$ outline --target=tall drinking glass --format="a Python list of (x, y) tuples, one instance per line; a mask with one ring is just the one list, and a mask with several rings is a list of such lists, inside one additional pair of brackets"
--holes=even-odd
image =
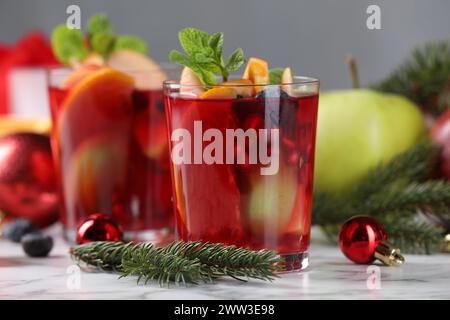
[[(171, 237), (174, 223), (171, 197), (170, 162), (164, 109), (162, 83), (156, 87), (146, 88), (144, 83), (151, 83), (152, 72), (131, 71), (126, 74), (109, 68), (102, 68), (87, 75), (81, 74), (71, 76), (73, 70), (63, 69), (54, 69), (49, 72), (49, 91), (51, 111), (53, 123), (52, 146), (56, 165), (59, 170), (59, 179), (63, 198), (61, 219), (67, 238), (74, 240), (77, 227), (90, 213), (101, 213), (114, 215), (124, 230), (126, 239), (142, 239), (158, 242)], [(168, 69), (165, 74), (174, 74), (176, 70)], [(161, 78), (161, 69), (156, 71)]]
[(319, 86), (318, 80), (305, 77), (295, 77), (293, 83), (278, 85), (242, 85), (224, 84), (210, 87), (184, 85), (174, 81), (165, 81), (164, 91), (172, 160), (172, 181), (174, 188), (174, 200), (178, 236), (184, 240), (198, 240), (231, 244), (257, 250), (263, 248), (276, 250), (286, 259), (285, 271), (300, 270), (308, 266), (308, 250), (310, 234), (314, 158)]

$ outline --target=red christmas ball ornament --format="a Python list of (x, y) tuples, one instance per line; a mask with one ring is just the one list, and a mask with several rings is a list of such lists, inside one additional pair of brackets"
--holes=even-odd
[(441, 177), (450, 180), (450, 110), (447, 110), (437, 119), (430, 131), (430, 136), (433, 141), (437, 144), (442, 147), (442, 151), (440, 161), (440, 165), (439, 172)]
[(391, 244), (387, 242), (387, 234), (382, 224), (370, 217), (366, 216), (357, 216), (350, 219), (344, 223), (339, 234), (339, 245), (341, 250), (347, 258), (356, 263), (361, 264), (371, 264), (376, 258), (387, 265), (399, 265), (404, 263), (404, 259), (398, 248), (394, 248)]
[(48, 137), (43, 135), (31, 133), (17, 133), (1, 137), (0, 140), (0, 210), (7, 214), (8, 217), (16, 217), (25, 218), (31, 220), (36, 226), (41, 228), (49, 225), (58, 220), (59, 198), (54, 165), (51, 152), (50, 141)]
[(80, 225), (77, 230), (77, 243), (82, 244), (95, 241), (119, 241), (123, 239), (123, 233), (121, 228), (114, 218), (110, 215), (100, 213), (96, 213), (88, 216)]

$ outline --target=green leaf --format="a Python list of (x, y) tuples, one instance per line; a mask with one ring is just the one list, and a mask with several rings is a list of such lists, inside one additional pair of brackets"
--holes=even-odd
[(269, 74), (269, 78), (270, 84), (276, 85), (281, 83), (281, 76), (283, 72), (284, 69), (282, 68), (274, 68), (270, 70)]
[(200, 65), (190, 59), (190, 58), (175, 50), (172, 50), (169, 54), (169, 59), (171, 62), (185, 66), (191, 69), (199, 78), (202, 83), (206, 85), (213, 85), (217, 83), (214, 73), (201, 67)]
[(214, 50), (216, 57), (220, 59), (222, 57), (224, 38), (224, 34), (220, 32), (219, 33), (213, 34), (210, 39), (209, 42), (209, 46)]
[(106, 32), (100, 32), (94, 34), (91, 40), (91, 46), (94, 51), (100, 54), (105, 57), (110, 53), (114, 46), (116, 38), (113, 34)]
[(146, 41), (141, 38), (136, 36), (130, 35), (121, 35), (123, 36), (118, 36), (115, 42), (114, 49), (115, 50), (124, 49), (128, 49), (139, 52), (145, 54), (148, 52), (148, 47)]
[(211, 36), (207, 33), (203, 31), (193, 28), (184, 28), (179, 33), (179, 40), (182, 47), (189, 56), (195, 55), (200, 49), (209, 47), (209, 43)]
[(89, 37), (93, 37), (94, 34), (99, 33), (112, 33), (112, 28), (111, 24), (107, 15), (103, 13), (98, 13), (90, 18), (87, 24), (87, 30)]
[(225, 68), (229, 73), (237, 71), (244, 63), (245, 59), (242, 48), (237, 48), (232, 54), (225, 67)]
[(51, 38), (52, 49), (59, 61), (65, 64), (69, 64), (72, 58), (73, 59), (81, 60), (86, 57), (88, 53), (88, 49), (86, 48), (82, 31), (78, 29), (69, 29), (65, 24), (61, 24), (54, 29)]

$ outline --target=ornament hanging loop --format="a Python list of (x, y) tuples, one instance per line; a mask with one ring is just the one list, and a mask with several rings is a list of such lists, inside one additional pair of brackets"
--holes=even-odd
[(405, 260), (405, 258), (401, 255), (400, 250), (399, 248), (395, 248), (392, 244), (387, 241), (381, 241), (376, 248), (374, 253), (374, 257), (382, 262), (386, 265), (391, 266), (398, 266), (404, 264)]

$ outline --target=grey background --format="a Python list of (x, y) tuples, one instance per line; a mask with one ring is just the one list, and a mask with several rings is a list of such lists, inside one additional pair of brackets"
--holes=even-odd
[[(49, 34), (52, 27), (66, 20), (65, 8), (70, 4), (77, 4), (81, 6), (83, 24), (94, 12), (103, 11), (110, 15), (117, 33), (130, 33), (140, 35), (149, 41), (152, 57), (159, 61), (166, 61), (168, 50), (178, 47), (177, 32), (181, 27), (192, 26), (211, 32), (223, 31), (225, 35), (225, 49), (227, 53), (241, 45), (247, 57), (254, 55), (267, 59), (273, 67), (291, 65), (298, 74), (315, 76), (321, 79), (323, 89), (350, 87), (350, 82), (345, 63), (346, 54), (352, 52), (358, 60), (362, 84), (369, 83), (386, 75), (414, 46), (433, 39), (450, 39), (450, 0), (392, 0), (388, 1), (346, 0), (208, 0), (165, 0), (161, 1), (137, 0), (0, 0), (0, 41), (9, 43), (33, 28), (39, 28)], [(371, 4), (378, 4), (381, 8), (382, 30), (367, 30), (366, 25), (366, 7)]]

